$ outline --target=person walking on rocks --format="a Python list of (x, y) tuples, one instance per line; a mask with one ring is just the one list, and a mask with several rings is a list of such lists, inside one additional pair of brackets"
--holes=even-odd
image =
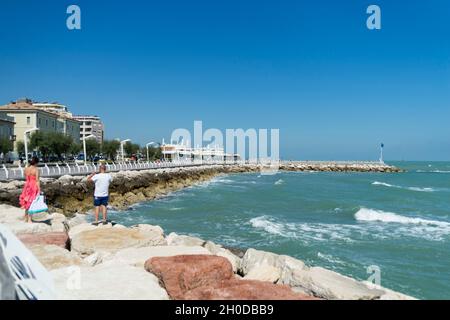
[(25, 214), (24, 218), (27, 223), (32, 223), (31, 217), (28, 213), (29, 208), (33, 202), (40, 193), (39, 170), (38, 166), (39, 160), (37, 157), (33, 157), (24, 172), (26, 180), (24, 187), (19, 199), (20, 204), (21, 208), (25, 210)]
[(102, 222), (105, 226), (108, 222), (107, 217), (107, 209), (109, 197), (109, 188), (112, 178), (110, 174), (106, 173), (106, 164), (102, 164), (100, 167), (100, 173), (95, 172), (88, 176), (88, 180), (95, 183), (94, 199), (95, 215), (95, 222), (93, 222), (93, 225), (99, 225), (99, 210), (101, 206), (103, 219)]

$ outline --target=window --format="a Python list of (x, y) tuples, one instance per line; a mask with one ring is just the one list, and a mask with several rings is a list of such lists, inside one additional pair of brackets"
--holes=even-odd
[(31, 117), (29, 116), (27, 116), (26, 121), (27, 121), (27, 125), (30, 125), (31, 123)]
[(39, 127), (41, 124), (41, 119), (39, 117), (38, 121)]
[(46, 119), (46, 127), (48, 127), (48, 119)]

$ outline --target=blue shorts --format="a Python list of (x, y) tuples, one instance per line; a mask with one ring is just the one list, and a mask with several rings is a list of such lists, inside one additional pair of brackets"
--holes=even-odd
[(104, 206), (106, 207), (108, 206), (108, 202), (109, 198), (108, 196), (104, 197), (94, 197), (94, 206), (96, 207), (100, 206)]

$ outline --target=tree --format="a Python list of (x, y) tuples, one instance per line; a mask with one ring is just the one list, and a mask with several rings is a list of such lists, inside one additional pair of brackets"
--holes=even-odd
[(82, 150), (82, 145), (79, 143), (73, 142), (70, 146), (68, 150), (68, 153), (75, 156), (76, 155)]
[(29, 146), (31, 150), (36, 149), (41, 153), (44, 158), (47, 158), (51, 153), (50, 141), (47, 138), (47, 133), (45, 132), (40, 131), (36, 131), (31, 135), (30, 139)]
[(133, 155), (134, 154), (138, 154), (136, 153), (140, 150), (140, 146), (139, 144), (135, 144), (130, 142), (126, 142), (124, 146), (124, 150), (125, 154), (129, 157)]
[(23, 141), (17, 141), (16, 144), (17, 151), (19, 155), (24, 154), (25, 152), (25, 145)]
[(66, 135), (62, 133), (52, 132), (48, 132), (50, 133), (46, 133), (46, 137), (49, 141), (49, 143), (50, 151), (60, 159), (61, 159), (63, 154), (66, 154), (73, 143), (73, 140), (71, 136)]
[[(149, 157), (148, 161), (152, 161), (160, 159), (162, 155), (160, 147), (149, 147), (148, 151)], [(146, 157), (147, 155), (147, 149), (148, 148), (144, 147), (141, 149), (141, 153)]]
[(3, 154), (3, 158), (4, 160), (7, 153), (13, 150), (13, 144), (11, 140), (7, 138), (0, 138), (0, 154)]
[(73, 143), (73, 139), (69, 136), (62, 133), (54, 132), (50, 132), (36, 131), (31, 135), (30, 142), (30, 149), (37, 149), (41, 153), (44, 158), (48, 158), (48, 156), (52, 155), (56, 155), (60, 160), (63, 154), (66, 154), (69, 150)]
[(97, 140), (93, 139), (86, 139), (86, 153), (87, 158), (90, 158), (100, 153), (100, 145)]
[(109, 159), (113, 160), (116, 158), (118, 150), (119, 150), (120, 146), (120, 142), (116, 140), (104, 140), (102, 145), (101, 148), (103, 154)]

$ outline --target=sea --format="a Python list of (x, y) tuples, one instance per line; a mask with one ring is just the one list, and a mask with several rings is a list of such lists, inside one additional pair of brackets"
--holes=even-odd
[(195, 236), (227, 246), (244, 249), (253, 248), (292, 256), (302, 260), (309, 266), (321, 266), (360, 280), (379, 281), (382, 286), (422, 299), (450, 299), (450, 162), (391, 162), (391, 164), (404, 169), (406, 173), (345, 173), (323, 172), (280, 172), (275, 175), (262, 175), (258, 173), (233, 174), (216, 177), (212, 180), (174, 192), (158, 200), (138, 204), (125, 211), (112, 211), (109, 217), (117, 222), (129, 226), (142, 223), (159, 225), (168, 233), (173, 232)]

